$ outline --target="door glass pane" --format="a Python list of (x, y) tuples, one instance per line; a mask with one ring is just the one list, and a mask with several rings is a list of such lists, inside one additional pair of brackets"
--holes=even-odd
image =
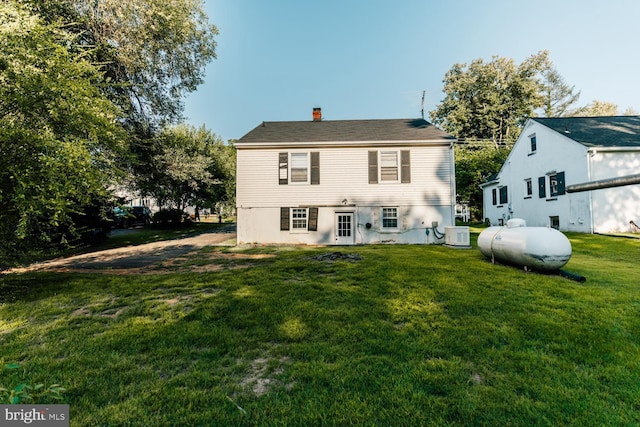
[(351, 235), (351, 215), (339, 215), (338, 218), (338, 236), (341, 237), (350, 237)]

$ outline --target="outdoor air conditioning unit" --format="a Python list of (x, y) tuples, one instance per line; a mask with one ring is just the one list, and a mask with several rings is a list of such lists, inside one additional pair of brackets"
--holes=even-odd
[(458, 248), (470, 248), (470, 232), (468, 226), (445, 226), (445, 245)]

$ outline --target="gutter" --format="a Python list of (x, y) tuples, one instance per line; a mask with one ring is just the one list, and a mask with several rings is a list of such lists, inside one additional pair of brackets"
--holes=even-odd
[(338, 147), (342, 148), (353, 147), (378, 147), (401, 146), (439, 146), (451, 148), (454, 143), (450, 140), (383, 140), (379, 141), (298, 141), (260, 142), (235, 142), (235, 149), (254, 149), (277, 148), (300, 148), (311, 147), (315, 148), (332, 147)]

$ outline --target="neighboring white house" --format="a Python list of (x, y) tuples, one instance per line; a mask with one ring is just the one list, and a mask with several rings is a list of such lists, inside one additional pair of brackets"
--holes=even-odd
[(445, 226), (454, 225), (455, 203), (454, 138), (422, 119), (323, 121), (318, 111), (314, 110), (314, 121), (264, 122), (236, 142), (237, 156), (237, 243), (270, 243), (343, 245), (373, 243), (431, 243), (442, 242)]
[(572, 193), (566, 191), (567, 186), (640, 173), (640, 116), (617, 116), (613, 117), (601, 117), (533, 118), (528, 120), (520, 136), (498, 174), (482, 184), (484, 215), (493, 225), (506, 224), (507, 220), (514, 217), (526, 219), (528, 226), (550, 226), (563, 231), (574, 231), (588, 233), (629, 232), (635, 227), (629, 222), (640, 223), (640, 185), (634, 185)]

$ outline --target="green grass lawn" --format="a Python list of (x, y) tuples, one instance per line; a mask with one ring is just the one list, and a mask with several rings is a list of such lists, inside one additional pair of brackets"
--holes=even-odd
[[(586, 284), (489, 263), (476, 249), (460, 250), (437, 246), (366, 246), (334, 248), (206, 248), (184, 263), (190, 265), (217, 264), (220, 270), (206, 273), (182, 272), (136, 276), (97, 274), (33, 273), (0, 278), (0, 364), (19, 362), (22, 369), (0, 371), (0, 386), (9, 387), (23, 381), (65, 386), (64, 401), (70, 405), (72, 426), (139, 426), (404, 425), (545, 426), (627, 426), (640, 425), (640, 240), (571, 234), (574, 254), (566, 269), (587, 277)], [(318, 257), (336, 249), (356, 259), (329, 261)]]

